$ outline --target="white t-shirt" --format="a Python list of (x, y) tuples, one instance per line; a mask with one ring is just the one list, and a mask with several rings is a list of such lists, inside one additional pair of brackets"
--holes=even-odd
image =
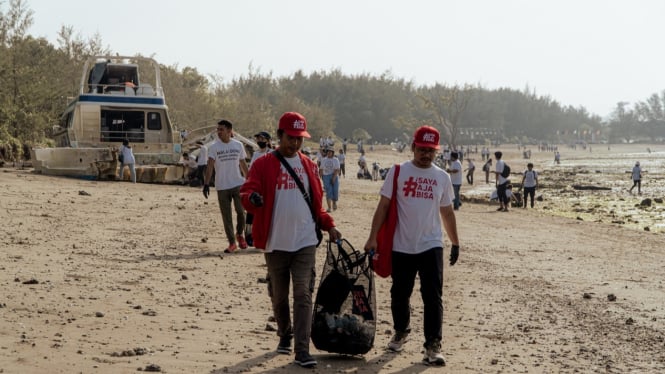
[(632, 179), (635, 180), (641, 180), (641, 175), (640, 177), (641, 170), (640, 166), (634, 166), (632, 170)]
[(187, 158), (183, 157), (182, 163), (189, 168), (194, 168), (194, 170), (197, 166), (197, 162), (194, 159), (189, 156), (185, 157)]
[(244, 160), (246, 156), (245, 148), (241, 142), (231, 138), (228, 144), (218, 140), (211, 145), (208, 151), (208, 158), (215, 160), (215, 186), (216, 190), (228, 190), (239, 186), (243, 184), (245, 180), (240, 171), (240, 160)]
[(451, 181), (453, 185), (462, 185), (463, 181), (462, 171), (462, 167), (461, 163), (458, 158), (458, 160), (452, 161), (450, 168), (452, 170), (457, 170), (457, 172), (455, 173), (450, 173), (450, 175)]
[[(454, 193), (450, 177), (445, 171), (434, 165), (427, 169), (416, 168), (410, 160), (401, 165), (397, 182), (398, 190), (396, 195), (398, 210), (398, 223), (395, 233), (393, 247), (393, 251), (410, 254), (417, 254), (436, 247), (443, 247), (443, 238), (442, 221), (440, 215), (440, 208), (451, 205), (454, 197)], [(392, 198), (392, 191), (394, 171), (394, 165), (388, 173), (380, 191), (381, 196)]]
[(345, 154), (341, 153), (340, 154), (336, 156), (339, 161), (340, 165), (345, 163), (345, 158), (346, 158)]
[(122, 145), (121, 144), (120, 151), (123, 156), (123, 163), (124, 165), (133, 164), (135, 163), (135, 158), (133, 154), (132, 148)]
[(340, 168), (340, 163), (338, 159), (334, 157), (330, 158), (326, 157), (326, 158), (322, 159), (320, 167), (323, 175), (331, 175), (333, 174), (335, 170), (339, 170)]
[[(269, 233), (265, 251), (270, 252), (277, 250), (293, 252), (308, 246), (313, 246), (317, 244), (314, 221), (310, 209), (297, 185), (286, 169), (280, 164), (280, 173), (275, 193), (275, 199), (273, 208), (271, 228)], [(297, 175), (302, 180), (305, 190), (309, 192), (309, 180), (298, 155), (291, 158), (285, 158)]]
[(250, 164), (250, 168), (256, 159), (257, 159), (267, 154), (271, 149), (267, 147), (263, 150), (260, 149), (254, 152), (251, 159)]
[(504, 161), (502, 160), (497, 160), (495, 167), (495, 171), (499, 173), (498, 176), (498, 184), (500, 185), (505, 183), (509, 180), (508, 179), (503, 177), (500, 173), (503, 171), (504, 167)]
[(200, 146), (197, 162), (197, 166), (202, 166), (207, 165), (208, 155), (208, 148), (204, 145)]
[(524, 178), (524, 187), (529, 188), (534, 187), (536, 186), (537, 172), (534, 170), (528, 170), (528, 169), (524, 171), (525, 180)]

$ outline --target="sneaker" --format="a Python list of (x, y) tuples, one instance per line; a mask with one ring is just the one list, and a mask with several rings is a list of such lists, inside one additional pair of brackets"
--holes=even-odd
[(280, 339), (276, 352), (282, 354), (290, 354), (291, 352), (291, 345), (292, 337), (290, 336), (286, 336), (284, 337), (280, 337)]
[(435, 343), (425, 344), (425, 354), (423, 358), (423, 362), (428, 365), (443, 366), (445, 365), (445, 361), (443, 356), (440, 351), (441, 347), (440, 342), (433, 342)]
[(302, 367), (307, 368), (311, 368), (316, 366), (317, 365), (317, 361), (306, 351), (303, 351), (296, 353), (294, 362)]
[(253, 246), (253, 237), (251, 233), (245, 235), (245, 240), (248, 246)]
[(224, 250), (224, 253), (232, 253), (236, 251), (237, 251), (238, 247), (237, 247), (236, 243), (233, 243), (229, 245), (229, 247)]
[(241, 234), (237, 234), (236, 237), (236, 239), (241, 249), (246, 249), (248, 246), (247, 242), (245, 240), (244, 236)]
[(337, 202), (335, 201), (333, 201), (333, 210), (337, 210)]
[(401, 332), (396, 332), (392, 338), (388, 345), (388, 349), (395, 352), (399, 352), (403, 350), (403, 345), (408, 341), (408, 337), (410, 330), (410, 329), (405, 330), (407, 331)]

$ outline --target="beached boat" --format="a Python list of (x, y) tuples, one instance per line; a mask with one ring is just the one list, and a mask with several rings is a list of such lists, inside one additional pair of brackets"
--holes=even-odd
[(38, 173), (79, 177), (89, 179), (114, 179), (118, 169), (117, 150), (125, 138), (131, 143), (136, 160), (137, 181), (144, 182), (169, 183), (183, 179), (184, 167), (178, 163), (181, 157), (181, 136), (174, 130), (170, 121), (161, 82), (159, 64), (152, 58), (115, 56), (96, 56), (87, 60), (84, 66), (78, 95), (70, 102), (54, 129), (55, 148), (36, 148), (32, 150), (33, 166)]

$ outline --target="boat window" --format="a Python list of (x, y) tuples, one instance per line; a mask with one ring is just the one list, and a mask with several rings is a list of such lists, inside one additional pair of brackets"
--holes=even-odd
[(160, 113), (156, 112), (148, 112), (148, 130), (160, 130), (162, 129), (161, 118)]
[(135, 143), (143, 143), (145, 135), (145, 121), (144, 117), (145, 113), (143, 111), (121, 110), (101, 110), (101, 142), (120, 142), (125, 139)]

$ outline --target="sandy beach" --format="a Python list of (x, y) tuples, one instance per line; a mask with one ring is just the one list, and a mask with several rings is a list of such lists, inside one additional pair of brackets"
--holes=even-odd
[[(543, 171), (544, 199), (535, 209), (515, 209), (505, 214), (481, 198), (491, 187), (480, 184), (462, 187), (467, 200), (456, 214), (462, 250), (458, 264), (444, 269), (444, 369), (422, 365), (422, 305), (417, 289), (412, 298), (412, 335), (403, 352), (396, 354), (384, 350), (392, 334), (389, 304), (390, 279), (377, 278), (378, 323), (374, 349), (362, 357), (346, 357), (310, 349), (319, 364), (316, 369), (302, 369), (293, 364), (293, 356), (275, 354), (277, 339), (264, 280), (266, 270), (262, 253), (254, 249), (224, 255), (226, 243), (216, 199), (205, 200), (199, 189), (180, 186), (101, 182), (44, 176), (13, 168), (0, 168), (0, 284), (0, 373), (124, 373), (159, 370), (165, 373), (280, 373), (303, 372), (330, 373), (598, 373), (657, 373), (665, 371), (665, 237), (659, 229), (664, 205), (655, 202), (647, 209), (634, 208), (645, 198), (664, 198), (661, 153), (644, 154), (642, 160), (652, 168), (642, 196), (629, 194), (628, 171), (645, 146), (620, 146), (606, 151), (598, 148), (592, 152), (562, 150), (562, 166), (552, 165), (550, 154), (534, 152), (532, 161)], [(355, 178), (357, 153), (349, 151), (346, 178), (342, 180), (339, 208), (333, 215), (341, 232), (358, 249), (365, 243), (381, 183)], [(566, 186), (571, 170), (586, 176), (583, 181), (588, 184), (607, 183), (612, 189), (603, 196), (571, 191)], [(383, 167), (410, 157), (385, 148), (368, 153), (368, 162), (379, 161)], [(514, 146), (504, 148), (514, 172), (520, 172), (526, 164)], [(594, 164), (579, 172), (590, 160), (613, 160), (615, 173), (603, 172)], [(321, 246), (317, 257), (319, 273), (326, 253)], [(482, 165), (479, 155), (473, 155), (478, 171)], [(485, 182), (479, 171), (475, 180)]]

